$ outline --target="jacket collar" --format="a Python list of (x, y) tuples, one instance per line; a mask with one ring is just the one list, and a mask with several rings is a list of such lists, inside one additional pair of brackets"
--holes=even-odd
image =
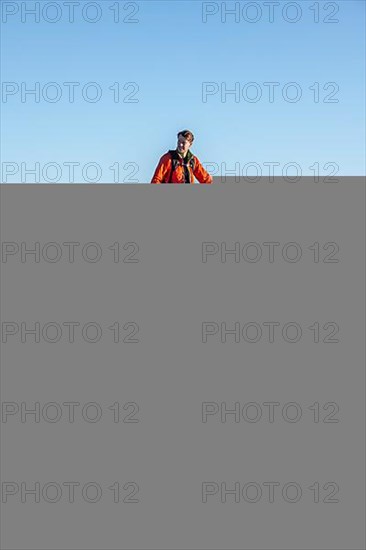
[(181, 157), (177, 151), (176, 149), (172, 151), (174, 156), (172, 157), (178, 159), (183, 159), (184, 163), (188, 164), (192, 157), (194, 156), (192, 152), (189, 149), (185, 157)]

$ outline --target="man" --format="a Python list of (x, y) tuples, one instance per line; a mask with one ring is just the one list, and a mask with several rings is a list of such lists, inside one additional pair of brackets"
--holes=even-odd
[(169, 151), (161, 157), (151, 182), (153, 184), (170, 183), (185, 184), (194, 184), (195, 178), (202, 184), (211, 184), (214, 178), (205, 170), (197, 157), (192, 154), (189, 150), (194, 140), (194, 134), (187, 129), (178, 133), (177, 138), (177, 149)]

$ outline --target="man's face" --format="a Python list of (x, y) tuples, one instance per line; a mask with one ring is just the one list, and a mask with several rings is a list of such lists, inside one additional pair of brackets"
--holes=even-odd
[(188, 139), (184, 138), (181, 134), (180, 136), (179, 134), (177, 144), (177, 148), (178, 152), (184, 155), (187, 153), (191, 145), (191, 143)]

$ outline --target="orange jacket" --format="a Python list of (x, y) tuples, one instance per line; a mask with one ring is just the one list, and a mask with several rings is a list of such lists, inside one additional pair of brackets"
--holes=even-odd
[[(189, 184), (194, 184), (195, 178), (197, 179), (199, 183), (206, 184), (211, 184), (213, 181), (213, 177), (205, 170), (197, 157), (196, 157), (189, 151), (184, 159), (175, 151), (173, 151), (174, 156), (177, 160), (177, 166), (172, 174), (171, 181), (169, 181), (172, 168), (172, 158), (170, 152), (168, 152), (161, 157), (152, 179), (151, 184), (171, 183), (184, 184), (185, 182), (185, 174), (184, 163), (186, 164), (189, 176)], [(191, 168), (190, 163), (191, 159), (194, 159), (194, 169)]]

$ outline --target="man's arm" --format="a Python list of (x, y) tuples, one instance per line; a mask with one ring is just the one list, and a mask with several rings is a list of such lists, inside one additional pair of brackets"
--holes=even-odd
[(151, 181), (152, 184), (160, 184), (165, 182), (165, 178), (168, 170), (167, 155), (163, 155), (160, 159), (155, 171), (153, 177)]
[(197, 157), (195, 157), (195, 166), (194, 173), (193, 171), (195, 178), (200, 182), (198, 183), (207, 184), (211, 184), (213, 181), (213, 177), (206, 171)]

